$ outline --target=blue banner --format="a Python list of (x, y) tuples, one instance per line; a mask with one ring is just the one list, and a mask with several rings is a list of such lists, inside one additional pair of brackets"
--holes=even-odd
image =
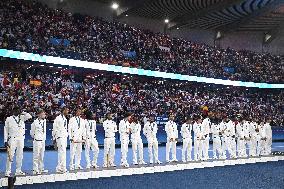
[(234, 74), (235, 73), (235, 69), (231, 67), (224, 67), (223, 70), (228, 73)]
[(66, 46), (69, 46), (70, 45), (70, 41), (66, 39), (51, 38), (49, 39), (51, 40), (49, 40), (51, 44), (56, 45), (64, 44), (62, 45)]

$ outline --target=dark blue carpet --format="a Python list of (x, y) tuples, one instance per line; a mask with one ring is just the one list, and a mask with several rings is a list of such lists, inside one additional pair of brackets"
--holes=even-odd
[(41, 184), (27, 185), (15, 188), (22, 188), (33, 189), (37, 188), (46, 189), (58, 188), (65, 189), (71, 189), (75, 188), (84, 189), (155, 189), (190, 189), (194, 188), (201, 189), (232, 189), (284, 189), (284, 161), (278, 161), (280, 162), (275, 162), (251, 164), (231, 166), (210, 168), (198, 169), (181, 171), (169, 172), (150, 174), (127, 176), (107, 178), (94, 179), (75, 181), (70, 181), (53, 183)]

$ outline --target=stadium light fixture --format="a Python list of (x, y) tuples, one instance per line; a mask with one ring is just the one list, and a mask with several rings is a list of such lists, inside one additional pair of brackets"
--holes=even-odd
[(128, 14), (124, 15), (127, 17), (128, 17)]
[(169, 19), (165, 19), (164, 21), (166, 24), (169, 23)]
[(117, 3), (113, 3), (111, 6), (111, 8), (115, 10), (118, 9), (119, 5)]
[(175, 28), (178, 30), (179, 30), (179, 27)]

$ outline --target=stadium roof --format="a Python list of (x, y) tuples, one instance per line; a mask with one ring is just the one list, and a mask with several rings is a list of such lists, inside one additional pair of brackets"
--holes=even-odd
[[(211, 29), (225, 31), (257, 31), (268, 32), (278, 30), (284, 25), (284, 0), (117, 0), (116, 2), (120, 4), (121, 10), (119, 11), (118, 18), (127, 15), (144, 17), (154, 19), (163, 19), (168, 18), (170, 22), (169, 27), (171, 29), (186, 27), (192, 28)], [(95, 0), (106, 3), (110, 3), (114, 0)]]

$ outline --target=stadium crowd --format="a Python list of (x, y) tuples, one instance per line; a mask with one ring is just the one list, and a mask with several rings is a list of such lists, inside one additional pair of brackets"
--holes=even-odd
[(11, 112), (14, 104), (18, 105), (34, 116), (39, 108), (45, 109), (48, 115), (47, 120), (52, 121), (60, 112), (61, 107), (66, 106), (70, 108), (72, 115), (80, 107), (83, 109), (90, 109), (96, 113), (98, 121), (102, 123), (107, 112), (115, 113), (116, 121), (120, 120), (122, 115), (127, 111), (133, 112), (142, 120), (150, 115), (167, 116), (172, 113), (176, 114), (176, 119), (179, 124), (183, 122), (185, 117), (189, 115), (201, 114), (207, 114), (212, 118), (223, 118), (223, 116), (237, 117), (239, 115), (255, 121), (271, 120), (273, 125), (280, 126), (284, 126), (284, 101), (283, 103), (284, 95), (283, 90), (249, 89), (240, 87), (229, 87), (177, 81), (117, 74), (87, 70), (74, 70), (63, 68), (56, 68), (42, 67), (38, 65), (22, 63), (8, 63), (10, 64), (1, 63), (0, 109), (0, 120), (2, 123)]
[(284, 80), (283, 57), (269, 54), (259, 54), (248, 51), (236, 51), (229, 48), (225, 49), (221, 49), (203, 44), (197, 44), (183, 39), (175, 38), (165, 35), (137, 28), (118, 22), (109, 22), (99, 18), (68, 13), (61, 10), (55, 10), (51, 9), (46, 6), (34, 1), (10, 0), (2, 0), (0, 3), (0, 48), (10, 49), (62, 57), (126, 66), (192, 75), (235, 80), (258, 82), (283, 83)]

